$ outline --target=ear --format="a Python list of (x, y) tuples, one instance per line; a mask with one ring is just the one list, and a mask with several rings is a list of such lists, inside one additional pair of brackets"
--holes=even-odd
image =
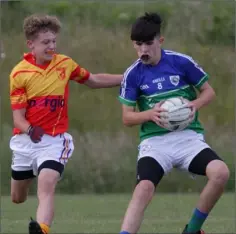
[(31, 51), (34, 47), (33, 42), (32, 40), (27, 40), (26, 44), (27, 44), (28, 47)]
[(134, 49), (137, 49), (138, 45), (137, 46), (136, 41), (132, 41)]
[(164, 43), (164, 37), (162, 35), (159, 39), (160, 46), (161, 45)]

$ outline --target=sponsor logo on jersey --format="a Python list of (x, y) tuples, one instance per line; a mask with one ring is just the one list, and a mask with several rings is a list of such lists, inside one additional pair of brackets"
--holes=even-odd
[(160, 77), (155, 79), (151, 82), (153, 83), (157, 83), (164, 82), (165, 81), (165, 77)]
[(42, 108), (49, 107), (50, 111), (52, 112), (56, 111), (57, 108), (61, 108), (65, 106), (65, 102), (64, 98), (59, 97), (57, 98), (47, 98), (47, 97), (45, 98), (40, 100), (36, 100), (34, 99), (28, 100), (28, 105), (31, 109), (31, 107)]
[(175, 86), (177, 86), (178, 85), (180, 80), (180, 76), (179, 75), (175, 75), (173, 76), (169, 76), (170, 80), (171, 83)]
[(150, 87), (146, 84), (142, 85), (140, 87), (141, 90), (145, 90), (149, 88)]

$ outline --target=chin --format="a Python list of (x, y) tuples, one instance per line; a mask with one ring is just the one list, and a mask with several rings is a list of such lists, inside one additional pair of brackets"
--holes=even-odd
[(143, 64), (147, 65), (151, 64), (151, 61), (150, 60), (144, 61), (146, 60), (141, 60)]
[(48, 62), (52, 60), (53, 58), (53, 56), (47, 56), (43, 59), (47, 62)]

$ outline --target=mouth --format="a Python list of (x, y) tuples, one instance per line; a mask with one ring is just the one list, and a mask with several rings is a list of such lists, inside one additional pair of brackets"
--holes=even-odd
[(141, 60), (147, 62), (150, 58), (150, 56), (145, 54), (146, 55), (142, 55), (141, 58)]
[(55, 51), (53, 50), (50, 50), (46, 51), (46, 53), (47, 55), (51, 55), (55, 54)]

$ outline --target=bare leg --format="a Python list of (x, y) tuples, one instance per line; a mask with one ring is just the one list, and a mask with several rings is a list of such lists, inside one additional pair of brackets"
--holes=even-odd
[(18, 203), (16, 204), (23, 203), (25, 201), (26, 201), (29, 189), (29, 187), (32, 182), (33, 178), (29, 179), (21, 180), (17, 180), (11, 179), (11, 198), (13, 203)]
[(144, 214), (146, 208), (152, 199), (152, 198), (154, 194), (155, 188), (154, 184), (150, 181), (146, 180), (142, 180), (136, 187), (133, 193), (133, 195), (126, 212), (122, 226), (121, 231), (125, 231), (129, 233), (137, 233), (140, 227)]
[(46, 224), (47, 226), (51, 226), (53, 220), (54, 214), (54, 196), (55, 190), (59, 177), (59, 172), (56, 171), (51, 169), (42, 169), (42, 170), (39, 175), (38, 180), (38, 195), (39, 203), (37, 211), (37, 222), (40, 224)]
[(212, 160), (207, 166), (206, 170), (206, 174), (208, 178), (208, 181), (201, 194), (195, 210), (189, 223), (187, 229), (187, 233), (195, 233), (200, 230), (208, 215), (215, 205), (221, 196), (224, 190), (226, 184), (229, 178), (229, 172), (228, 168), (225, 163), (219, 160)]
[(215, 160), (211, 162), (207, 166), (206, 170), (206, 174), (208, 178), (208, 181), (202, 192), (200, 196), (200, 198), (197, 204), (197, 208), (203, 212), (208, 213), (210, 212), (221, 196), (224, 191), (225, 186), (229, 178), (229, 170), (225, 163), (219, 160)]

